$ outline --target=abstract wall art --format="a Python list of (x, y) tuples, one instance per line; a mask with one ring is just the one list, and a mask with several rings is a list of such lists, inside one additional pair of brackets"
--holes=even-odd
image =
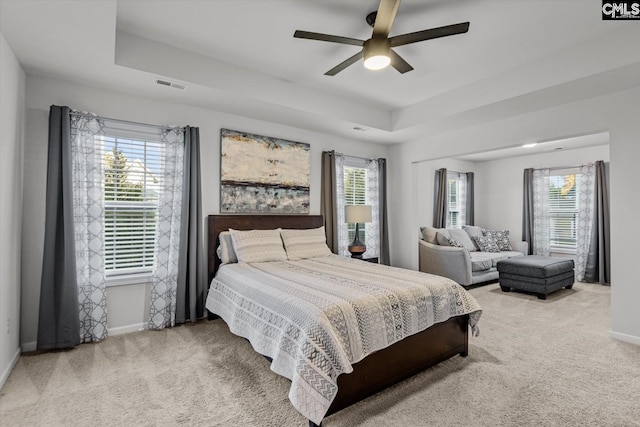
[(290, 213), (309, 213), (310, 157), (310, 145), (308, 144), (225, 129), (221, 129), (221, 190), (220, 213), (271, 213), (275, 214)]

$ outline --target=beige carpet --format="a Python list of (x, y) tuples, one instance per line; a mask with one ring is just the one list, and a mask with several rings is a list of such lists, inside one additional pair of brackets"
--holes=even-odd
[[(561, 290), (544, 301), (519, 293), (502, 293), (496, 284), (470, 290), (484, 309), (480, 337), (472, 338), (469, 358), (456, 357), (326, 419), (325, 426), (559, 426), (640, 426), (640, 347), (609, 339), (609, 288), (596, 285), (576, 284), (572, 290)], [(22, 357), (0, 393), (0, 426), (66, 425), (71, 426), (181, 425), (196, 426), (305, 426), (307, 421), (292, 408), (287, 397), (289, 381), (270, 372), (266, 360), (254, 352), (246, 341), (231, 334), (221, 319), (157, 332), (142, 332), (112, 337), (97, 345), (83, 345), (71, 351)]]

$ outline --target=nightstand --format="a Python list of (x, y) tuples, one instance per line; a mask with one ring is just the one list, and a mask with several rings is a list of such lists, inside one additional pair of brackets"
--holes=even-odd
[(379, 262), (379, 258), (377, 257), (373, 257), (371, 258), (361, 258), (361, 260), (372, 263), (374, 263), (378, 264)]

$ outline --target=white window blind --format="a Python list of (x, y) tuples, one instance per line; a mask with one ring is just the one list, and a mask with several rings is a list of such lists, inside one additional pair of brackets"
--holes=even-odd
[[(366, 205), (367, 180), (367, 169), (365, 168), (345, 165), (344, 170), (344, 193), (345, 205)], [(355, 235), (355, 224), (348, 224), (348, 237), (350, 243)], [(361, 240), (366, 241), (365, 228), (361, 223), (360, 232)]]
[(461, 227), (466, 224), (466, 173), (448, 172), (447, 176), (448, 184), (448, 205), (447, 228), (463, 228)]
[(558, 172), (549, 175), (549, 197), (548, 202), (549, 206), (550, 234), (550, 244), (552, 248), (574, 250), (577, 248), (577, 224), (579, 184), (576, 171), (569, 171), (565, 172)]
[(162, 181), (164, 166), (159, 131), (133, 132), (105, 126), (105, 135), (99, 141), (101, 145), (104, 175), (105, 235), (105, 270), (107, 277), (130, 275), (147, 274), (151, 272), (154, 264), (156, 221), (159, 197), (163, 187)]

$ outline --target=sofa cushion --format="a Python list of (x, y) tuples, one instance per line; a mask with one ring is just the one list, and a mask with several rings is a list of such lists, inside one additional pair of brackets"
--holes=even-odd
[(438, 244), (437, 239), (437, 232), (441, 229), (439, 229), (432, 227), (426, 226), (420, 228), (421, 235), (423, 240), (430, 243), (434, 244)]
[(504, 252), (487, 252), (477, 251), (473, 253), (470, 253), (470, 258), (472, 263), (476, 262), (478, 266), (483, 264), (480, 264), (484, 262), (489, 262), (489, 267), (495, 267), (498, 261), (508, 259)]
[(488, 270), (492, 268), (492, 260), (488, 259), (480, 259), (476, 260), (472, 259), (471, 262), (472, 272), (478, 272)]
[(484, 229), (482, 232), (484, 236), (493, 238), (495, 241), (500, 251), (511, 251), (512, 249), (509, 240), (509, 230), (490, 230)]
[(482, 252), (501, 252), (496, 242), (492, 237), (486, 236), (475, 236), (473, 239), (476, 243)]
[(449, 236), (456, 241), (462, 244), (463, 247), (470, 251), (477, 251), (476, 245), (474, 244), (469, 235), (465, 230), (461, 229), (447, 229)]

